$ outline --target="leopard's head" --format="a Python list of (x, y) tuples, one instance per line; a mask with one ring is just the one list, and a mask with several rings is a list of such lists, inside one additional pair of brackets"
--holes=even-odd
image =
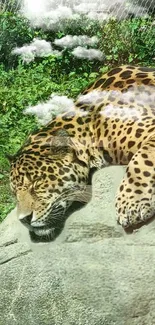
[(69, 137), (67, 131), (63, 129), (58, 130), (49, 138), (48, 134), (48, 141), (45, 135), (43, 140), (39, 134), (38, 140), (33, 141), (29, 140), (28, 145), (23, 147), (11, 161), (11, 167), (10, 180), (11, 188), (16, 197), (18, 215), (20, 220), (30, 231), (32, 233), (39, 237), (47, 237), (52, 239), (56, 227), (59, 228), (65, 220), (65, 213), (68, 207), (75, 201), (87, 201), (87, 185), (89, 170), (85, 147), (75, 145), (73, 139)]

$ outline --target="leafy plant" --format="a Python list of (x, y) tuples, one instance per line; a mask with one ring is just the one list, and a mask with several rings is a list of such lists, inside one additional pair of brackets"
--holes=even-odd
[(18, 63), (18, 57), (14, 55), (13, 56), (11, 52), (15, 47), (19, 47), (22, 46), (27, 43), (30, 43), (33, 39), (35, 37), (42, 37), (44, 33), (40, 30), (38, 31), (31, 28), (29, 23), (27, 19), (17, 14), (16, 14), (9, 12), (0, 12), (0, 62), (4, 64), (6, 69), (13, 68), (11, 67), (16, 67)]
[(116, 21), (117, 20), (112, 20), (103, 27), (101, 44), (101, 48), (104, 52), (106, 56), (106, 63), (114, 65), (124, 64), (130, 63), (137, 64), (140, 62), (146, 64), (155, 64), (154, 60), (155, 56), (154, 40), (155, 36), (155, 29), (153, 19), (136, 18), (131, 20), (124, 20), (120, 22)]

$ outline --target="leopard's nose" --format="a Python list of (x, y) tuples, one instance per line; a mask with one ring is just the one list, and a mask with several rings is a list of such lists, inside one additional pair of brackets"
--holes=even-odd
[(32, 220), (33, 214), (32, 212), (31, 214), (23, 216), (22, 218), (20, 215), (19, 219), (22, 223), (26, 225), (26, 224), (29, 225), (30, 225)]

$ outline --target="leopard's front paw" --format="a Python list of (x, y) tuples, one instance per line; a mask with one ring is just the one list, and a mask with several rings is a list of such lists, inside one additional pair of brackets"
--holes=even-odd
[(142, 222), (144, 222), (151, 218), (155, 215), (155, 203), (151, 200), (146, 199), (148, 198), (140, 198), (142, 199), (136, 197), (131, 199), (127, 198), (126, 199), (121, 197), (120, 193), (116, 198), (116, 217), (119, 224), (120, 224), (125, 228), (136, 225)]

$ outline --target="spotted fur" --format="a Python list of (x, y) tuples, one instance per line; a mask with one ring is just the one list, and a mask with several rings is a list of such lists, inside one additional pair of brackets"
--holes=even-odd
[(83, 200), (90, 171), (94, 167), (100, 168), (111, 164), (128, 165), (124, 178), (117, 193), (116, 202), (117, 220), (124, 227), (137, 224), (152, 217), (155, 211), (155, 169), (154, 165), (155, 157), (155, 94), (154, 90), (155, 84), (155, 69), (129, 66), (121, 66), (110, 71), (102, 76), (91, 86), (83, 92), (83, 96), (78, 98), (75, 104), (75, 109), (58, 117), (40, 130), (30, 135), (27, 141), (11, 161), (11, 187), (17, 198), (19, 218), (38, 236), (50, 235), (55, 226), (55, 222), (64, 219), (63, 215), (70, 204), (76, 200)]

